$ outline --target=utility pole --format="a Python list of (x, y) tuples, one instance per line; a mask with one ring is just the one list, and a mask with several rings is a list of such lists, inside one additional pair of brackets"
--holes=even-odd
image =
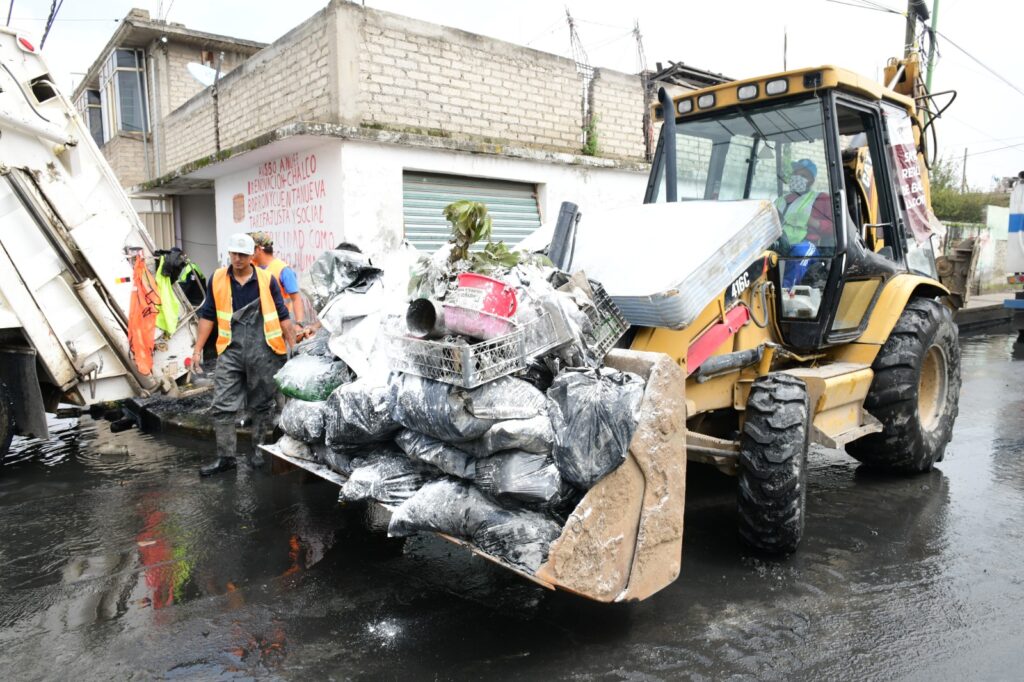
[(966, 176), (966, 168), (968, 153), (968, 149), (965, 147), (962, 165), (962, 172), (961, 193), (965, 193), (967, 189)]
[(923, 0), (908, 0), (907, 5), (906, 17), (905, 46), (904, 56), (908, 58), (914, 50), (916, 41), (916, 25), (919, 18), (923, 22), (928, 20), (929, 16), (929, 12)]
[(939, 7), (939, 0), (933, 0), (931, 15), (929, 50), (926, 74), (926, 90), (930, 93), (932, 89), (932, 80), (936, 47), (937, 26)]

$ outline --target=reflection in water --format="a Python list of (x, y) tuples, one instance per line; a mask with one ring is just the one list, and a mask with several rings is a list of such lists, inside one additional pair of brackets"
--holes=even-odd
[[(278, 619), (235, 618), (228, 614), (247, 612), (266, 592), (301, 588), (297, 577), (321, 560), (335, 542), (335, 530), (344, 523), (336, 505), (336, 491), (327, 485), (296, 486), (286, 477), (273, 477), (244, 469), (215, 481), (201, 481), (194, 471), (206, 454), (185, 443), (132, 431), (111, 435), (105, 425), (83, 418), (80, 425), (61, 424), (49, 441), (18, 441), (0, 476), (0, 567), (0, 638), (7, 654), (45, 678), (49, 651), (104, 652), (111, 636), (148, 637), (190, 617), (191, 605), (209, 602), (208, 612), (225, 614), (226, 622), (208, 626), (203, 658), (221, 662), (221, 668), (276, 668), (287, 655), (286, 623)], [(101, 452), (126, 449), (129, 454), (112, 457)], [(118, 675), (89, 668), (91, 675)]]
[[(1019, 678), (1020, 616), (1024, 609), (1020, 566), (1024, 565), (1024, 363), (1013, 360), (1011, 339), (994, 337), (964, 340), (964, 387), (953, 441), (935, 472), (917, 477), (878, 477), (839, 451), (815, 451), (809, 471), (807, 529), (803, 546), (793, 557), (773, 562), (748, 554), (736, 540), (735, 482), (689, 468), (683, 572), (678, 582), (646, 602), (616, 609), (545, 591), (433, 537), (417, 536), (398, 554), (361, 531), (345, 527), (354, 519), (339, 512), (333, 487), (242, 470), (205, 482), (194, 473), (209, 444), (174, 442), (133, 432), (114, 436), (85, 418), (79, 428), (57, 436), (45, 459), (19, 455), (0, 475), (0, 637), (6, 678), (208, 678), (448, 677), (594, 678), (757, 678), (844, 679), (855, 669), (862, 678)], [(96, 452), (105, 445), (127, 445), (130, 456), (111, 459)]]

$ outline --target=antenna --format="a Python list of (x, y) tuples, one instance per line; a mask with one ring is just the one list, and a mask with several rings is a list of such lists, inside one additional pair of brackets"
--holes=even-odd
[(208, 87), (214, 84), (217, 78), (217, 71), (211, 67), (195, 62), (190, 62), (185, 66), (190, 75), (204, 87)]
[(593, 79), (594, 68), (589, 64), (589, 59), (580, 39), (572, 16), (568, 7), (566, 7), (566, 18), (569, 29), (572, 55), (577, 71), (582, 80), (581, 114), (582, 116), (581, 143), (586, 146), (587, 140), (587, 132), (591, 127), (590, 86)]
[(633, 35), (636, 41), (637, 53), (637, 65), (642, 87), (643, 99), (643, 133), (645, 145), (645, 160), (651, 161), (653, 154), (653, 124), (650, 113), (650, 101), (654, 90), (650, 81), (642, 38), (639, 26), (638, 19), (634, 19)]

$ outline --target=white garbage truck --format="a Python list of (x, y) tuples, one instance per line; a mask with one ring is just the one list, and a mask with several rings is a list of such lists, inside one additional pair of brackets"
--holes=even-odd
[(179, 322), (172, 336), (156, 329), (151, 372), (142, 374), (129, 348), (129, 317), (133, 286), (133, 265), (138, 255), (153, 269), (154, 243), (73, 105), (56, 87), (43, 59), (28, 38), (0, 27), (0, 459), (6, 453), (14, 435), (47, 437), (47, 413), (63, 402), (81, 406), (160, 393), (174, 394), (188, 371), (186, 364), (196, 337), (195, 313), (177, 285), (173, 290), (179, 304)]

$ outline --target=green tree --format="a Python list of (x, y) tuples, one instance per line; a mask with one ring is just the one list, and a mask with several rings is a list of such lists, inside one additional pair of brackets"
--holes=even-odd
[(985, 206), (990, 205), (1008, 206), (1008, 195), (984, 192), (973, 189), (961, 192), (962, 173), (960, 164), (954, 160), (940, 157), (936, 161), (929, 173), (932, 209), (941, 221), (952, 222), (979, 223), (985, 222)]

